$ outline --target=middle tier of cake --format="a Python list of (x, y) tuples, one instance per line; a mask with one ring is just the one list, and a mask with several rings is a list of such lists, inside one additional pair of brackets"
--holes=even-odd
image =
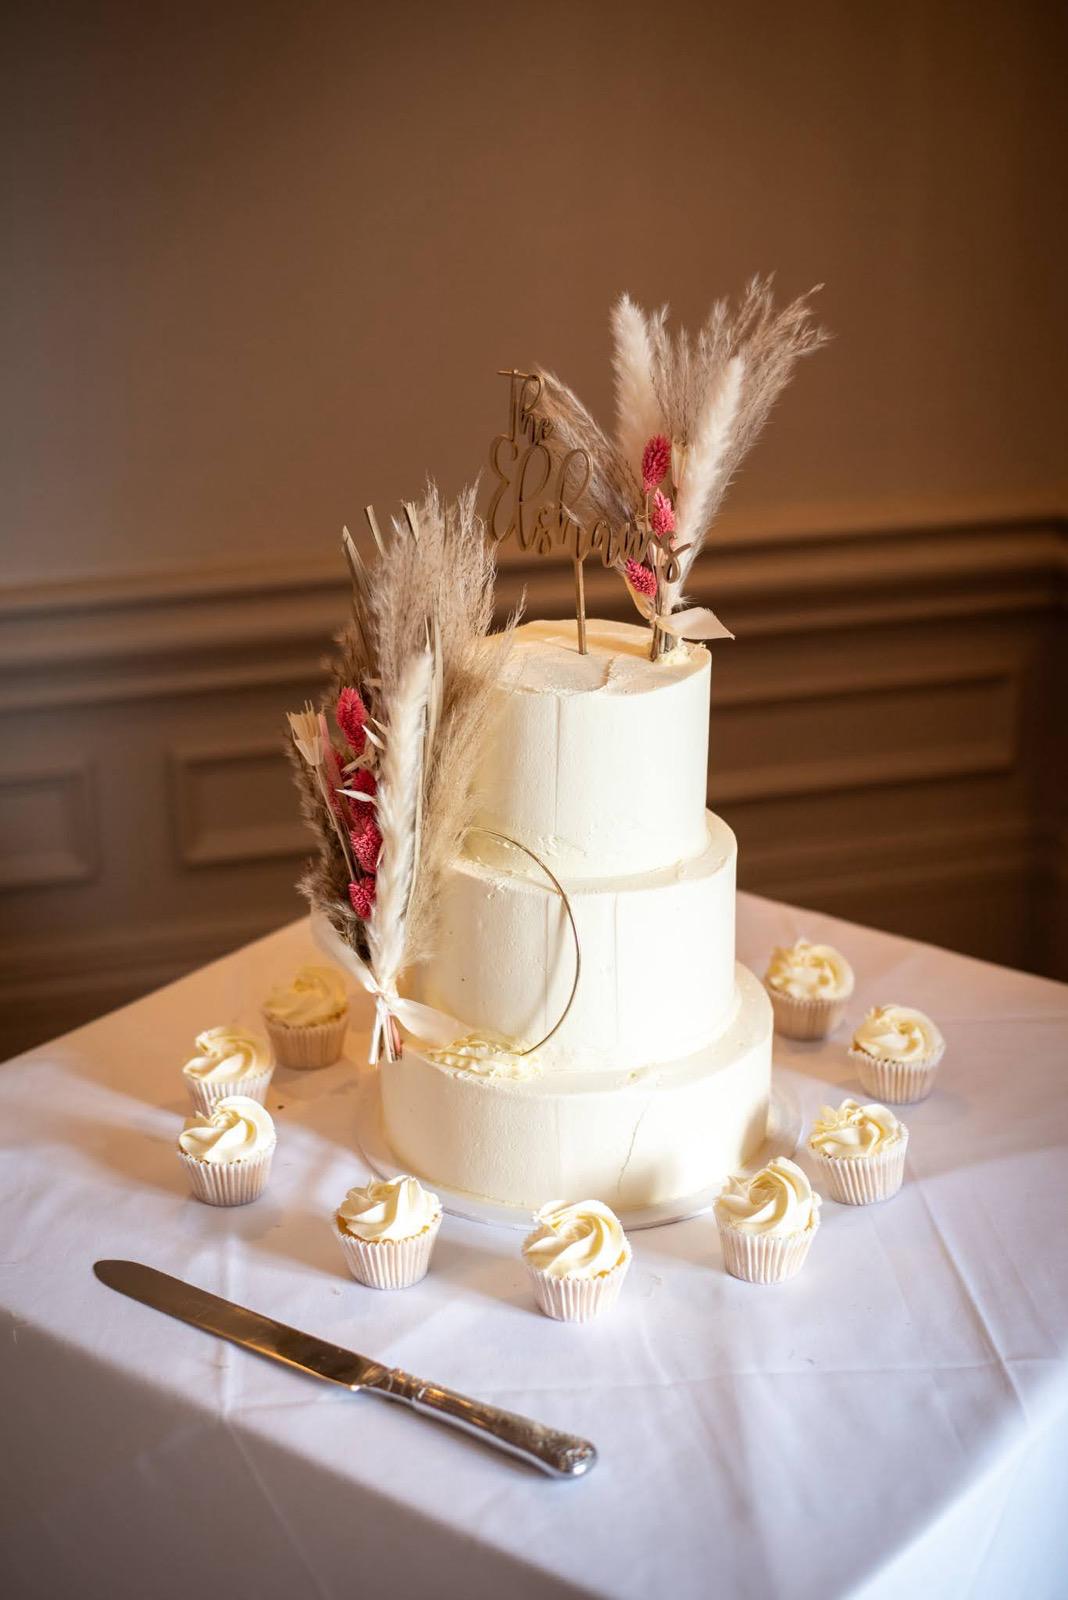
[(440, 935), (434, 961), (410, 975), (410, 993), (460, 1020), (466, 1030), (504, 1039), (520, 1050), (539, 1043), (567, 1010), (563, 1022), (538, 1051), (539, 1071), (614, 1071), (687, 1057), (714, 1042), (731, 1024), (736, 1005), (734, 964), (736, 840), (728, 825), (707, 812), (705, 849), (690, 859), (632, 877), (571, 880), (564, 885), (575, 922), (581, 969), (572, 1004), (567, 1006), (575, 975), (576, 950), (562, 898), (521, 851), (481, 834), (471, 836), (472, 849), (447, 870), (442, 892)]

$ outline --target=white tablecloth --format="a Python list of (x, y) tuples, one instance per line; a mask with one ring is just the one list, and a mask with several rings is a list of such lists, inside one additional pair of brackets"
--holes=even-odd
[[(922, 1006), (944, 1026), (949, 1048), (935, 1096), (903, 1113), (911, 1129), (906, 1188), (891, 1204), (861, 1210), (825, 1203), (821, 1229), (802, 1276), (779, 1288), (748, 1287), (725, 1276), (711, 1218), (635, 1234), (633, 1267), (617, 1312), (590, 1326), (556, 1325), (534, 1312), (514, 1233), (445, 1218), (429, 1279), (403, 1294), (366, 1291), (346, 1277), (326, 1218), (345, 1190), (366, 1175), (351, 1145), (353, 1068), (276, 1076), (270, 1099), (280, 1138), (269, 1194), (247, 1210), (216, 1210), (191, 1201), (172, 1148), (185, 1106), (178, 1070), (196, 1030), (225, 1019), (253, 1020), (263, 990), (309, 949), (298, 924), (0, 1070), (0, 1592), (14, 1600), (277, 1596), (638, 1597), (1051, 1596), (1068, 1593), (1068, 989), (758, 899), (740, 898), (739, 954), (759, 971), (770, 945), (804, 933), (840, 944), (858, 970), (853, 1014), (886, 999)], [(594, 1439), (602, 1461), (588, 1480), (556, 1483), (397, 1407), (317, 1385), (126, 1300), (95, 1281), (90, 1264), (100, 1256), (133, 1256), (342, 1344)], [(811, 1114), (856, 1089), (842, 1039), (819, 1047), (776, 1042), (776, 1068)]]

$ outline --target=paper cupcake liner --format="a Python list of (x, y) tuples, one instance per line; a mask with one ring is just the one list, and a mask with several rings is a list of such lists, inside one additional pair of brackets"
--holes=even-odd
[(364, 1241), (341, 1229), (334, 1218), (334, 1231), (352, 1276), (363, 1285), (377, 1289), (404, 1289), (423, 1279), (427, 1272), (433, 1248), (442, 1220), (440, 1212), (436, 1219), (417, 1236), (400, 1240)]
[(197, 1111), (210, 1116), (221, 1099), (236, 1095), (246, 1096), (266, 1106), (266, 1099), (274, 1069), (273, 1065), (258, 1073), (220, 1082), (210, 1082), (186, 1075), (186, 1082), (193, 1106)]
[(630, 1264), (631, 1255), (629, 1247), (624, 1257), (610, 1272), (590, 1278), (554, 1276), (527, 1264), (538, 1308), (547, 1316), (555, 1320), (571, 1322), (584, 1322), (611, 1308), (617, 1300)]
[(885, 1149), (870, 1155), (851, 1157), (829, 1156), (809, 1146), (808, 1151), (819, 1175), (824, 1179), (829, 1197), (841, 1204), (864, 1205), (889, 1199), (899, 1191), (903, 1183), (908, 1134), (904, 1129), (903, 1136)]
[(779, 992), (769, 985), (764, 984), (773, 1007), (775, 1029), (783, 1036), (795, 1040), (812, 1041), (824, 1039), (840, 1025), (844, 1017), (852, 991), (852, 985), (847, 993), (834, 998), (799, 999)]
[(944, 1045), (931, 1056), (919, 1062), (907, 1063), (879, 1059), (856, 1047), (851, 1047), (848, 1053), (856, 1067), (858, 1076), (865, 1091), (884, 1104), (901, 1104), (914, 1103), (925, 1099), (932, 1091), (939, 1066), (945, 1051)]
[(798, 1233), (780, 1237), (763, 1234), (749, 1234), (722, 1223), (718, 1224), (726, 1271), (731, 1275), (743, 1281), (760, 1284), (776, 1284), (792, 1278), (800, 1271), (819, 1226), (818, 1222), (813, 1226)]
[(263, 1018), (277, 1064), (293, 1070), (311, 1070), (331, 1065), (339, 1059), (343, 1051), (349, 1016), (347, 1008), (339, 1018), (309, 1026), (292, 1026), (275, 1022), (265, 1012)]
[(273, 1144), (268, 1150), (243, 1160), (226, 1163), (209, 1163), (190, 1156), (179, 1148), (177, 1152), (189, 1178), (193, 1194), (199, 1201), (216, 1206), (241, 1206), (257, 1200), (264, 1191), (269, 1177), (275, 1147)]

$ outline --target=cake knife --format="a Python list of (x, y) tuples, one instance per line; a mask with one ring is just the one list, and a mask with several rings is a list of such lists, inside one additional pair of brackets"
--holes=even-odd
[(98, 1260), (92, 1269), (101, 1282), (133, 1299), (261, 1355), (354, 1392), (363, 1390), (405, 1403), (419, 1413), (444, 1421), (538, 1468), (554, 1478), (575, 1479), (587, 1474), (597, 1462), (594, 1444), (579, 1437), (554, 1430), (525, 1417), (473, 1399), (292, 1328), (266, 1316), (226, 1300), (144, 1264), (127, 1260)]

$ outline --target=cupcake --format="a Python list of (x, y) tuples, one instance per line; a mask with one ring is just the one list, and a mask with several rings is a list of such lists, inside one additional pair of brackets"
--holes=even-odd
[(259, 1101), (242, 1094), (222, 1098), (211, 1111), (196, 1113), (187, 1119), (178, 1138), (178, 1155), (188, 1175), (196, 1199), (217, 1206), (244, 1205), (259, 1198), (267, 1184), (276, 1142), (275, 1126), (270, 1115)]
[(264, 1105), (273, 1070), (267, 1043), (256, 1035), (227, 1027), (216, 1027), (201, 1033), (195, 1040), (197, 1054), (181, 1068), (193, 1103), (197, 1111), (208, 1112), (223, 1098), (237, 1095), (250, 1098)]
[(290, 984), (274, 987), (263, 1006), (263, 1017), (277, 1063), (295, 1069), (311, 1069), (327, 1066), (338, 1060), (343, 1050), (349, 1014), (345, 984), (339, 973), (330, 967), (303, 966), (296, 973)]
[(353, 1278), (368, 1287), (384, 1289), (409, 1287), (424, 1278), (428, 1269), (431, 1253), (443, 1217), (439, 1197), (426, 1189), (413, 1176), (402, 1176), (350, 1189), (334, 1217), (334, 1230)]
[(826, 1182), (831, 1198), (844, 1204), (863, 1205), (893, 1197), (902, 1185), (909, 1131), (887, 1107), (876, 1103), (863, 1105), (848, 1097), (836, 1110), (829, 1106), (822, 1108), (809, 1136), (808, 1147), (819, 1174)]
[(747, 1282), (766, 1284), (780, 1283), (796, 1275), (801, 1269), (819, 1225), (820, 1197), (814, 1193), (804, 1172), (791, 1160), (778, 1156), (753, 1176), (731, 1177), (714, 1205), (726, 1270), (732, 1275)]
[(801, 939), (792, 946), (773, 948), (764, 983), (773, 1006), (776, 1031), (785, 1036), (799, 1040), (819, 1040), (827, 1037), (841, 1022), (854, 987), (854, 975), (850, 964), (834, 947)]
[(535, 1230), (523, 1241), (522, 1255), (531, 1277), (538, 1307), (545, 1315), (556, 1320), (583, 1322), (614, 1305), (631, 1261), (631, 1248), (618, 1219), (607, 1205), (595, 1199), (573, 1203), (553, 1202), (535, 1212)]
[(854, 1033), (849, 1054), (856, 1066), (860, 1082), (866, 1091), (883, 1102), (896, 1104), (920, 1101), (930, 1095), (939, 1064), (945, 1052), (945, 1040), (934, 1022), (919, 1010), (895, 1005), (874, 1007)]

